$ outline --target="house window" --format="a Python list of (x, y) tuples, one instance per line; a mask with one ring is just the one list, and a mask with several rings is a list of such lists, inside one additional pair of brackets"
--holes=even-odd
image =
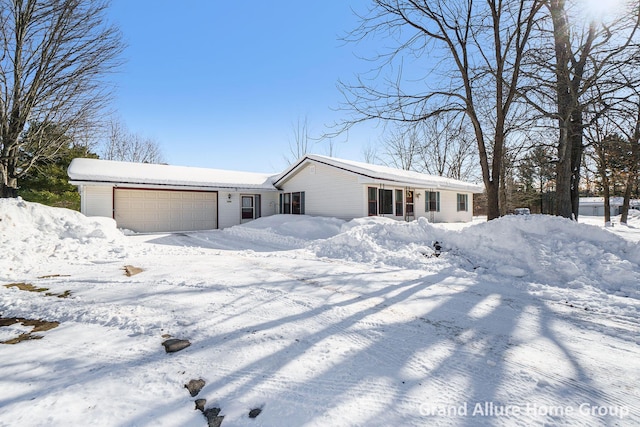
[(425, 212), (440, 212), (440, 192), (425, 191)]
[(280, 212), (284, 214), (290, 214), (291, 212), (291, 193), (285, 193), (281, 195), (281, 207)]
[(247, 220), (259, 218), (261, 215), (260, 205), (261, 205), (261, 195), (242, 195), (241, 198), (241, 217), (243, 220)]
[(261, 217), (261, 195), (254, 195), (254, 218), (258, 218)]
[(305, 192), (292, 192), (290, 193), (282, 193), (280, 196), (280, 212), (283, 214), (298, 214), (305, 215)]
[(378, 208), (379, 214), (393, 214), (393, 190), (379, 189), (379, 199)]
[(377, 188), (373, 187), (368, 187), (368, 215), (371, 216), (376, 216), (377, 214)]
[(468, 211), (468, 195), (466, 194), (457, 194), (457, 211)]
[(407, 217), (410, 217), (414, 216), (414, 200), (413, 202), (414, 192), (411, 190), (407, 190), (406, 193), (406, 213)]
[(296, 193), (291, 193), (291, 213), (294, 214), (301, 214), (302, 212), (301, 192), (294, 192)]
[(241, 201), (242, 206), (241, 211), (241, 215), (242, 219), (253, 219), (254, 209), (254, 204), (253, 197), (249, 196), (242, 196)]
[(395, 190), (395, 206), (396, 216), (402, 216), (403, 214), (403, 206), (404, 202), (403, 197), (403, 190)]

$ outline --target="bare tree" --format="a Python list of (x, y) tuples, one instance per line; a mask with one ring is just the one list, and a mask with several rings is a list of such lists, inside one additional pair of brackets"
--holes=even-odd
[(107, 143), (101, 157), (107, 160), (112, 160), (142, 163), (161, 163), (164, 161), (161, 149), (158, 143), (154, 139), (143, 137), (138, 134), (130, 132), (122, 122), (118, 120), (112, 119), (109, 124)]
[[(343, 124), (346, 128), (365, 120), (419, 122), (440, 113), (455, 111), (464, 113), (473, 131), (478, 150), (483, 179), (487, 194), (488, 220), (499, 216), (499, 183), (505, 145), (516, 100), (523, 56), (539, 11), (543, 4), (542, 0), (487, 0), (481, 3), (469, 0), (375, 0), (368, 14), (362, 17), (360, 26), (350, 33), (350, 40), (357, 40), (386, 34), (393, 47), (390, 51), (372, 59), (380, 61), (372, 76), (360, 75), (356, 84), (342, 84), (348, 109), (356, 113), (356, 117)], [(415, 68), (406, 71), (406, 63), (417, 63)], [(388, 69), (391, 73), (383, 82), (378, 76), (384, 76)], [(426, 74), (420, 75), (417, 69), (426, 70)]]
[(620, 136), (615, 134), (608, 133), (605, 129), (595, 126), (590, 128), (586, 136), (587, 138), (592, 140), (593, 152), (593, 156), (598, 172), (604, 198), (604, 222), (610, 225), (611, 221), (610, 201), (611, 195), (611, 186), (615, 181), (620, 168), (618, 162), (620, 158), (618, 151), (622, 144)]
[(421, 143), (419, 154), (420, 165), (418, 170), (431, 174), (462, 180), (470, 179), (474, 168), (477, 163), (472, 163), (476, 156), (475, 143), (472, 135), (467, 132), (464, 121), (459, 120), (458, 116), (448, 113), (444, 113), (429, 118), (418, 124)]
[(636, 100), (635, 105), (635, 123), (632, 123), (630, 131), (627, 135), (629, 146), (627, 161), (627, 179), (625, 183), (625, 188), (621, 219), (621, 223), (627, 224), (630, 205), (630, 201), (634, 182), (637, 183), (640, 177), (640, 100)]
[(365, 145), (362, 150), (363, 157), (366, 163), (374, 164), (378, 161), (378, 156), (377, 149), (373, 146), (370, 144)]
[(454, 115), (445, 113), (429, 117), (422, 121), (397, 124), (382, 141), (385, 163), (400, 169), (413, 170), (433, 175), (450, 177), (456, 179), (467, 179), (471, 178), (476, 153), (474, 149), (475, 144), (472, 136), (467, 133), (462, 122), (456, 119)]
[(614, 183), (619, 183), (624, 197), (621, 215), (621, 223), (627, 223), (630, 200), (634, 185), (640, 176), (640, 91), (636, 86), (628, 88), (632, 95), (605, 116), (603, 121), (614, 129), (610, 132), (613, 136), (608, 135), (601, 147), (596, 147), (596, 153), (603, 153), (608, 161), (605, 165), (609, 171), (616, 172)]
[(296, 123), (292, 125), (293, 142), (289, 141), (289, 155), (284, 157), (288, 164), (292, 164), (297, 160), (309, 153), (310, 141), (308, 119), (306, 115), (302, 120), (299, 116)]
[(638, 66), (638, 35), (640, 10), (637, 0), (628, 2), (628, 8), (607, 20), (598, 21), (593, 17), (588, 17), (581, 11), (579, 2), (560, 0), (545, 0), (548, 17), (537, 32), (529, 57), (534, 63), (527, 64), (531, 84), (521, 93), (529, 100), (529, 104), (544, 117), (557, 123), (558, 134), (556, 180), (556, 214), (569, 218), (578, 218), (579, 185), (584, 147), (584, 131), (613, 105), (600, 101), (608, 98), (626, 84), (623, 76), (629, 74), (627, 70)]
[(334, 157), (339, 154), (338, 153), (338, 146), (336, 140), (333, 138), (327, 138), (326, 140), (325, 151), (326, 155), (330, 157)]
[[(55, 154), (67, 139), (38, 138), (37, 129), (30, 129), (30, 123), (53, 123), (66, 137), (73, 137), (73, 133), (90, 127), (109, 99), (109, 92), (103, 78), (119, 65), (118, 58), (124, 47), (118, 30), (105, 21), (105, 12), (109, 2), (102, 0), (0, 0), (0, 197), (13, 197), (17, 195), (18, 180), (39, 160)], [(26, 143), (25, 135), (29, 135), (31, 142), (38, 141), (30, 156), (20, 156), (21, 151)], [(47, 126), (40, 126), (43, 132)]]
[(393, 167), (404, 170), (415, 170), (416, 163), (421, 147), (418, 132), (415, 126), (403, 127), (399, 126), (390, 131), (383, 140), (382, 143), (384, 150), (385, 163)]

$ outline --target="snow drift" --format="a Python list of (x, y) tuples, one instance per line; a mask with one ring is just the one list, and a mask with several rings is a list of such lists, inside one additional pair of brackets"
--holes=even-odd
[(88, 218), (78, 212), (66, 209), (50, 207), (17, 199), (0, 199), (0, 245), (3, 249), (3, 255), (0, 259), (0, 272), (7, 274), (11, 272), (26, 272), (39, 267), (43, 267), (43, 262), (51, 258), (73, 261), (82, 261), (88, 258), (96, 260), (103, 258), (113, 258), (113, 255), (124, 251), (126, 241), (123, 235), (117, 228), (113, 219), (97, 217)]
[[(480, 274), (487, 273), (522, 279), (530, 282), (559, 287), (577, 288), (591, 286), (607, 292), (627, 296), (640, 297), (640, 245), (625, 240), (599, 227), (577, 223), (567, 219), (543, 215), (510, 216), (467, 227), (460, 231), (450, 231), (428, 223), (424, 218), (408, 223), (382, 218), (368, 218), (354, 220), (344, 225), (340, 233), (328, 239), (311, 243), (310, 247), (318, 256), (410, 268), (428, 267), (435, 262), (447, 262), (464, 269), (474, 269)], [(436, 260), (432, 256), (434, 242), (439, 242), (443, 248), (443, 255)]]
[[(518, 279), (534, 284), (575, 289), (591, 287), (616, 295), (640, 298), (640, 243), (629, 242), (603, 228), (579, 223), (562, 218), (544, 215), (510, 216), (469, 226), (455, 232), (437, 224), (431, 224), (424, 218), (408, 223), (380, 217), (361, 218), (346, 222), (338, 219), (293, 215), (275, 215), (223, 230), (202, 233), (206, 238), (215, 239), (215, 235), (223, 235), (242, 242), (246, 246), (261, 245), (278, 250), (306, 249), (321, 257), (392, 267), (440, 270), (447, 265), (467, 270), (504, 277), (507, 285)], [(128, 239), (117, 229), (114, 220), (106, 218), (88, 218), (81, 214), (67, 209), (52, 208), (18, 199), (0, 200), (0, 245), (9, 249), (0, 262), (0, 268), (6, 272), (17, 268), (27, 272), (51, 257), (78, 262), (94, 262), (104, 259), (123, 258)], [(442, 257), (434, 257), (433, 246), (438, 241), (443, 247)]]

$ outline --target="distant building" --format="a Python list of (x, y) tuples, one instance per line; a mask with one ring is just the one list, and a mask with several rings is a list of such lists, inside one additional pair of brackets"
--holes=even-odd
[[(604, 217), (605, 214), (604, 197), (583, 197), (579, 199), (579, 215), (588, 216), (600, 216)], [(622, 211), (623, 199), (622, 197), (610, 197), (610, 212), (611, 216), (615, 216), (620, 215)], [(630, 204), (630, 208), (635, 209), (640, 209), (640, 200), (636, 199), (637, 200), (631, 200)]]

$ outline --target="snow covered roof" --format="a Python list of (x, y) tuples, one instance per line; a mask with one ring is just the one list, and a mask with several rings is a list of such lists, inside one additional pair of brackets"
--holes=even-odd
[(82, 158), (73, 159), (67, 171), (72, 184), (93, 183), (107, 183), (123, 185), (151, 185), (181, 187), (216, 188), (245, 188), (277, 191), (276, 185), (282, 182), (306, 162), (311, 161), (325, 164), (354, 173), (359, 175), (362, 183), (390, 182), (405, 186), (434, 189), (444, 189), (466, 191), (477, 193), (483, 191), (483, 186), (475, 184), (443, 177), (430, 175), (383, 166), (317, 155), (306, 155), (282, 173), (278, 175), (169, 165), (127, 162)]
[(249, 188), (275, 191), (276, 189), (273, 185), (273, 174), (233, 171), (159, 164), (138, 163), (82, 158), (77, 158), (72, 160), (68, 170), (68, 174), (73, 184), (91, 182), (125, 184), (136, 184), (220, 188)]
[(480, 185), (444, 177), (425, 174), (413, 171), (402, 170), (385, 166), (359, 162), (312, 154), (309, 154), (304, 156), (279, 176), (275, 178), (275, 186), (287, 179), (293, 172), (297, 170), (306, 162), (311, 161), (325, 164), (360, 175), (363, 183), (371, 182), (372, 183), (381, 181), (394, 182), (403, 185), (424, 188), (443, 189), (467, 191), (475, 193), (483, 192), (484, 187)]

